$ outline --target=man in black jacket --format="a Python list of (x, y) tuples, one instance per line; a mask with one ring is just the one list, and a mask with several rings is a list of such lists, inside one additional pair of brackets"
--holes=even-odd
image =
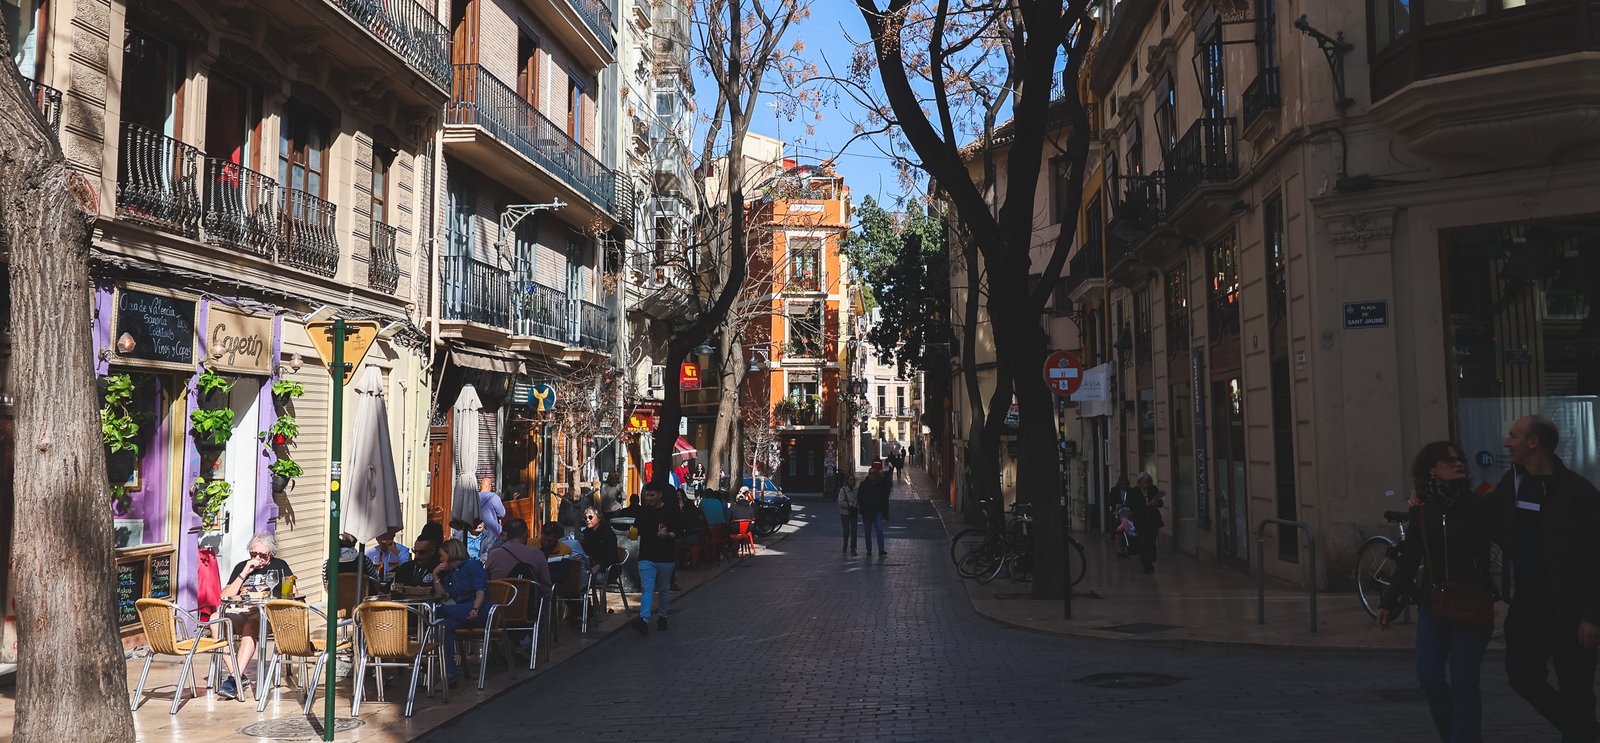
[[(638, 566), (641, 585), (640, 616), (630, 625), (642, 635), (648, 635), (650, 616), (658, 616), (657, 630), (662, 632), (668, 629), (667, 616), (671, 582), (676, 559), (676, 538), (682, 530), (680, 513), (663, 505), (665, 486), (651, 483), (644, 486), (641, 505), (629, 507), (617, 513), (618, 517), (632, 517), (639, 541)], [(659, 610), (655, 606), (655, 595), (659, 591)]]
[(1140, 473), (1138, 480), (1138, 486), (1127, 492), (1127, 503), (1131, 512), (1130, 517), (1136, 531), (1138, 551), (1143, 574), (1154, 574), (1157, 552), (1157, 542), (1160, 529), (1165, 525), (1160, 509), (1164, 504), (1161, 492), (1154, 486), (1151, 476), (1147, 473)]
[[(1600, 491), (1582, 477), (1568, 469), (1555, 454), (1560, 435), (1552, 422), (1537, 415), (1516, 420), (1504, 441), (1514, 465), (1489, 499), (1495, 538), (1502, 548), (1511, 609), (1505, 623), (1506, 663), (1510, 686), (1562, 731), (1562, 741), (1593, 741), (1596, 735), (1595, 702), (1596, 647), (1600, 645)], [(1558, 689), (1548, 683), (1549, 668), (1553, 663)]]

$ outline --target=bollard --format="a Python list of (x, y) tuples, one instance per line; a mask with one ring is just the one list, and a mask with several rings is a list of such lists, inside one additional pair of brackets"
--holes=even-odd
[(1307, 568), (1307, 583), (1309, 590), (1310, 632), (1315, 634), (1318, 630), (1317, 618), (1316, 559), (1317, 552), (1314, 532), (1310, 526), (1302, 522), (1276, 518), (1263, 519), (1258, 526), (1258, 558), (1257, 562), (1258, 580), (1258, 625), (1265, 625), (1265, 592), (1266, 572), (1264, 568), (1265, 537), (1264, 530), (1268, 523), (1299, 528), (1306, 533), (1309, 558)]

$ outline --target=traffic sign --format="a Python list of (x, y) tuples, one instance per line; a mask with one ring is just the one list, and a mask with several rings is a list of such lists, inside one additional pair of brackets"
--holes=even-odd
[[(348, 385), (356, 369), (376, 339), (381, 325), (375, 321), (344, 321), (343, 359), (345, 367), (343, 371), (342, 384)], [(323, 320), (306, 324), (307, 335), (320, 358), (331, 365), (333, 357), (334, 320)]]
[(1083, 374), (1080, 362), (1073, 354), (1062, 351), (1055, 351), (1048, 357), (1044, 367), (1045, 380), (1052, 393), (1059, 396), (1068, 396), (1077, 390), (1082, 381)]

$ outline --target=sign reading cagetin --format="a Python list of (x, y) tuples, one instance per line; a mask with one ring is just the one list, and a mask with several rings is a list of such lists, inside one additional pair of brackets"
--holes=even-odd
[(200, 340), (209, 367), (219, 371), (266, 376), (273, 372), (272, 353), (273, 321), (271, 317), (255, 316), (226, 309), (213, 304), (206, 312), (205, 332)]

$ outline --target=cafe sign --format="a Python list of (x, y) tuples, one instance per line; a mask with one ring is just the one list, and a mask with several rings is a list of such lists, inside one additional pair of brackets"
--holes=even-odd
[(208, 310), (201, 344), (208, 367), (218, 371), (252, 375), (269, 376), (274, 368), (272, 356), (273, 318), (269, 316), (254, 316), (212, 305)]
[(112, 361), (118, 364), (192, 371), (194, 366), (196, 300), (176, 293), (156, 288), (119, 286), (114, 297), (111, 338)]

